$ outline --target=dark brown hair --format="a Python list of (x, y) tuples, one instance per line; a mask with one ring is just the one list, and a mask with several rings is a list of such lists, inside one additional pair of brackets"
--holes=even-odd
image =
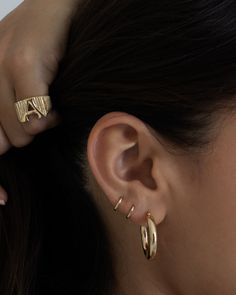
[(89, 132), (97, 120), (103, 115), (112, 111), (123, 111), (134, 115), (141, 119), (175, 147), (190, 152), (204, 148), (211, 140), (217, 116), (223, 110), (229, 110), (233, 106), (236, 88), (236, 4), (234, 0), (163, 1), (151, 0), (93, 0), (81, 2), (71, 27), (67, 48), (56, 78), (50, 89), (54, 106), (61, 115), (62, 123), (57, 127), (37, 136), (30, 146), (19, 149), (13, 149), (0, 158), (0, 181), (9, 193), (9, 200), (6, 207), (0, 209), (0, 295), (73, 294), (112, 294), (112, 287), (115, 283), (109, 239), (104, 225), (92, 201), (89, 193), (84, 189), (83, 157)]

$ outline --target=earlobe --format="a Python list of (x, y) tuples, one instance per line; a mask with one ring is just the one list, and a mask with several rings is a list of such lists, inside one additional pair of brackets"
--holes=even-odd
[[(147, 226), (140, 225), (140, 230), (142, 245), (145, 257), (149, 260), (155, 258), (157, 251), (157, 232), (156, 223), (153, 217), (149, 211), (146, 213), (147, 225)], [(116, 211), (123, 200), (124, 198), (122, 195), (113, 209)], [(134, 204), (130, 210), (127, 216), (126, 215), (127, 220), (131, 215), (135, 208)]]
[[(150, 132), (142, 121), (135, 117), (126, 113), (108, 113), (97, 122), (90, 133), (87, 146), (88, 157), (90, 168), (100, 188), (107, 198), (112, 206), (118, 208), (121, 213), (133, 221), (141, 225), (146, 224), (146, 215), (149, 210), (156, 220), (161, 221), (165, 214), (165, 210), (164, 203), (161, 199), (160, 184), (158, 184), (159, 179), (156, 178), (157, 174), (153, 172), (153, 164), (156, 159), (153, 150), (154, 139)], [(122, 202), (118, 204), (120, 196), (123, 196)], [(158, 214), (157, 218), (154, 217)]]

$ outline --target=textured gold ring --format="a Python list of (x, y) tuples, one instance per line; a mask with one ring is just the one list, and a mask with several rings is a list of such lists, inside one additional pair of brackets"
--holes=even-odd
[(21, 123), (23, 123), (27, 121), (29, 121), (29, 116), (34, 114), (38, 116), (39, 120), (42, 116), (46, 117), (51, 109), (52, 105), (50, 96), (33, 96), (35, 97), (31, 97), (20, 100), (16, 102), (15, 101), (15, 106), (18, 119)]

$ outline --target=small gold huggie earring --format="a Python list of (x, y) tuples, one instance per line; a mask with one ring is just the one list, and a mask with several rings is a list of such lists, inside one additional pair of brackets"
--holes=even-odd
[(156, 225), (154, 219), (151, 215), (150, 212), (148, 212), (146, 218), (147, 216), (147, 227), (145, 226), (141, 226), (140, 228), (142, 243), (142, 245), (145, 257), (149, 260), (149, 259), (153, 259), (155, 257), (157, 250), (157, 232)]
[(113, 209), (114, 209), (115, 212), (123, 200), (123, 196), (121, 196)]
[(131, 215), (135, 208), (135, 207), (133, 204), (132, 206), (128, 213), (126, 217), (126, 219), (129, 219)]
[[(124, 198), (125, 197), (121, 196), (113, 209), (115, 210), (113, 211), (116, 211), (123, 200)], [(133, 204), (132, 206), (127, 215), (126, 214), (126, 219), (129, 219), (131, 215), (134, 210), (135, 206)]]

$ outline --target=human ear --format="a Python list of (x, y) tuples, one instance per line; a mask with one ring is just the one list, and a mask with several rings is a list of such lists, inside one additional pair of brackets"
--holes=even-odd
[(170, 165), (169, 155), (164, 146), (155, 138), (153, 134), (144, 122), (135, 116), (122, 112), (112, 112), (106, 114), (98, 120), (92, 129), (89, 135), (87, 147), (87, 155), (90, 168), (98, 184), (113, 208), (121, 196), (124, 198), (119, 207), (120, 212), (125, 215), (129, 212), (133, 205), (134, 209), (130, 218), (134, 222), (140, 225), (146, 224), (146, 213), (150, 212), (154, 218), (157, 224), (163, 220), (166, 214), (166, 200), (168, 184), (168, 176), (164, 173), (166, 165)]

